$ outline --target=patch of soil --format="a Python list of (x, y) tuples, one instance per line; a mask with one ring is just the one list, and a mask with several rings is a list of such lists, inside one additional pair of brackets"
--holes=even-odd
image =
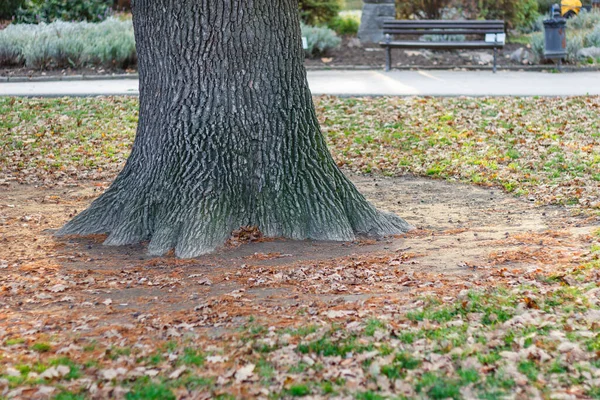
[[(305, 63), (307, 67), (367, 66), (384, 68), (385, 64), (385, 52), (383, 48), (376, 44), (361, 45), (358, 39), (350, 37), (344, 37), (339, 48), (331, 50), (321, 57), (309, 58)], [(478, 61), (478, 54), (494, 55), (492, 50), (469, 51), (465, 50), (433, 51), (422, 49), (412, 50), (392, 49), (392, 67), (421, 66), (455, 68), (480, 65)], [(517, 44), (507, 44), (504, 48), (498, 51), (498, 66), (516, 66), (523, 65), (510, 60), (511, 53), (524, 46)], [(492, 65), (486, 62), (481, 65)]]
[(348, 243), (280, 240), (265, 240), (222, 249), (212, 254), (189, 260), (146, 256), (145, 244), (117, 247), (102, 246), (103, 235), (57, 239), (51, 233), (89, 204), (100, 192), (99, 183), (83, 182), (79, 186), (47, 188), (14, 184), (0, 189), (0, 266), (4, 269), (0, 281), (0, 305), (8, 313), (14, 312), (22, 320), (49, 314), (68, 317), (75, 312), (100, 313), (99, 325), (123, 321), (134, 323), (139, 314), (151, 313), (165, 319), (199, 317), (210, 332), (217, 328), (238, 326), (246, 315), (260, 315), (286, 320), (294, 309), (315, 304), (364, 303), (439, 290), (450, 296), (447, 286), (452, 281), (456, 290), (496, 281), (498, 272), (504, 270), (549, 273), (558, 266), (574, 264), (589, 246), (593, 223), (571, 215), (565, 208), (538, 206), (526, 200), (509, 196), (498, 190), (413, 177), (389, 178), (353, 175), (351, 179), (376, 207), (397, 213), (419, 228), (405, 235), (377, 240), (363, 239)]
[(117, 75), (129, 73), (137, 73), (137, 69), (129, 69), (125, 70), (116, 68), (115, 69), (99, 67), (97, 68), (62, 68), (58, 69), (54, 68), (47, 68), (42, 70), (23, 67), (22, 66), (8, 67), (0, 67), (0, 77), (37, 77), (46, 76), (50, 77), (84, 75)]
[[(385, 68), (385, 54), (384, 49), (377, 45), (361, 45), (357, 38), (344, 37), (339, 48), (331, 50), (321, 56), (305, 59), (306, 68), (350, 67)], [(393, 49), (392, 54), (393, 67), (405, 67), (409, 66), (420, 67), (458, 68), (474, 66), (491, 66), (491, 62), (478, 62), (480, 53), (486, 56), (492, 55), (491, 51), (484, 50), (476, 51), (431, 51), (423, 49), (411, 50)], [(0, 77), (32, 77), (47, 76), (51, 77), (81, 75), (109, 75), (131, 73), (138, 73), (135, 68), (125, 70), (116, 68), (106, 68), (102, 67), (94, 68), (48, 68), (41, 70), (17, 66), (11, 67), (5, 66), (0, 68)], [(516, 44), (508, 44), (498, 52), (498, 66), (517, 66), (521, 65), (510, 60), (510, 54), (517, 49), (524, 46)]]

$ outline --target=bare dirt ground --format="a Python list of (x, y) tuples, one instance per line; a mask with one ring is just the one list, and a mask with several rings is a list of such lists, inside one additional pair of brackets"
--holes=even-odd
[[(571, 262), (589, 246), (589, 232), (595, 228), (562, 208), (537, 206), (528, 200), (511, 197), (497, 190), (412, 177), (392, 178), (353, 176), (353, 181), (377, 207), (397, 213), (419, 228), (405, 236), (378, 240), (363, 240), (351, 243), (267, 240), (228, 246), (216, 253), (192, 260), (179, 260), (171, 257), (151, 258), (146, 255), (145, 246), (107, 247), (102, 245), (103, 237), (56, 239), (51, 234), (72, 215), (86, 207), (104, 185), (90, 182), (74, 187), (51, 188), (16, 185), (2, 188), (0, 195), (0, 258), (3, 262), (0, 304), (6, 311), (0, 318), (5, 323), (14, 319), (41, 318), (46, 315), (105, 305), (102, 310), (113, 316), (104, 322), (109, 325), (116, 319), (133, 322), (140, 313), (152, 312), (168, 316), (172, 311), (192, 313), (212, 298), (226, 298), (240, 301), (237, 316), (228, 311), (227, 324), (235, 323), (235, 317), (251, 314), (269, 314), (284, 304), (297, 306), (315, 301), (368, 300), (406, 292), (416, 274), (432, 289), (448, 279), (465, 281), (465, 287), (503, 268), (531, 270), (551, 268), (553, 264)], [(10, 275), (24, 273), (32, 279), (23, 284), (9, 280)]]
[[(370, 318), (385, 318), (418, 307), (428, 295), (451, 303), (466, 290), (533, 282), (561, 267), (578, 265), (579, 258), (587, 256), (592, 240), (593, 222), (573, 215), (565, 208), (539, 206), (528, 200), (512, 197), (497, 190), (412, 177), (388, 178), (351, 175), (351, 179), (376, 206), (398, 213), (418, 228), (400, 237), (344, 243), (260, 239), (246, 244), (241, 236), (217, 253), (191, 260), (179, 260), (172, 257), (151, 258), (146, 255), (145, 246), (103, 247), (103, 236), (57, 239), (51, 233), (75, 213), (84, 209), (109, 183), (86, 181), (78, 185), (45, 187), (12, 184), (0, 186), (0, 341), (9, 350), (0, 360), (0, 366), (48, 362), (52, 354), (69, 356), (86, 363), (85, 378), (73, 380), (60, 390), (84, 390), (94, 398), (123, 398), (126, 390), (110, 383), (120, 373), (143, 374), (180, 374), (166, 362), (150, 370), (135, 363), (174, 341), (193, 344), (206, 351), (225, 355), (211, 357), (210, 373), (219, 386), (213, 390), (199, 394), (182, 387), (175, 393), (178, 398), (213, 398), (224, 390), (241, 398), (261, 397), (265, 389), (241, 385), (240, 366), (253, 348), (235, 336), (259, 323), (271, 330), (338, 323), (350, 327)], [(49, 398), (59, 389), (39, 385), (8, 387), (8, 380), (3, 381), (5, 395), (11, 398)], [(136, 348), (136, 361), (122, 355)], [(234, 379), (237, 384), (228, 389), (218, 389)], [(19, 372), (8, 366), (7, 373), (19, 377)], [(347, 378), (347, 389), (352, 390), (353, 378)]]
[[(342, 37), (342, 43), (338, 48), (330, 50), (322, 56), (307, 58), (304, 64), (308, 67), (318, 67), (325, 68), (331, 66), (366, 66), (383, 68), (385, 64), (385, 50), (377, 44), (371, 44), (361, 45), (357, 38), (347, 37)], [(401, 49), (393, 49), (392, 54), (393, 67), (428, 67), (457, 68), (481, 65), (476, 57), (478, 53), (493, 54), (489, 50), (475, 51), (425, 51), (421, 49), (414, 51), (405, 51)], [(524, 45), (518, 44), (508, 44), (498, 51), (498, 66), (517, 66), (524, 65), (511, 61), (510, 54)]]
[[(353, 67), (374, 68), (385, 68), (385, 50), (376, 44), (360, 45), (356, 38), (344, 37), (339, 48), (333, 49), (322, 55), (306, 58), (305, 63), (307, 68)], [(478, 66), (482, 66), (476, 56), (481, 53), (493, 54), (488, 50), (476, 51), (414, 51), (392, 50), (393, 66), (398, 67), (409, 67), (460, 68)], [(126, 69), (100, 67), (64, 68), (55, 68), (51, 67), (44, 70), (29, 68), (22, 66), (0, 66), (0, 77), (33, 77), (46, 76), (50, 77), (80, 75), (106, 75), (132, 73), (137, 73), (137, 66)], [(508, 44), (498, 52), (498, 65), (503, 66), (519, 67), (524, 65), (510, 60), (511, 53), (524, 45), (516, 44)], [(486, 63), (485, 66), (490, 67), (492, 63)]]

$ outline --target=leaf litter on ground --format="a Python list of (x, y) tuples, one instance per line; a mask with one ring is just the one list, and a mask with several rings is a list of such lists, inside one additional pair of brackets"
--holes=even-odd
[[(65, 268), (66, 263), (87, 263), (86, 255), (61, 251), (60, 246), (39, 239), (25, 259), (1, 258), (0, 289), (0, 396), (11, 398), (289, 398), (293, 397), (374, 399), (379, 398), (600, 398), (600, 248), (597, 235), (577, 235), (560, 229), (507, 236), (496, 244), (515, 246), (509, 250), (490, 249), (487, 262), (474, 266), (465, 263), (460, 274), (442, 274), (423, 270), (418, 264), (420, 255), (406, 249), (385, 254), (355, 256), (281, 266), (254, 265), (287, 256), (281, 253), (256, 253), (239, 261), (244, 267), (223, 273), (218, 264), (208, 264), (199, 275), (188, 272), (198, 261), (167, 258), (140, 261), (131, 265), (110, 264), (101, 269)], [(545, 204), (568, 204), (593, 212), (598, 191), (598, 98), (526, 99), (346, 99), (316, 97), (317, 112), (337, 162), (348, 170), (394, 175), (406, 172), (485, 185), (495, 185)], [(4, 151), (0, 157), (0, 181), (5, 189), (21, 183), (52, 186), (77, 185), (92, 179), (102, 191), (127, 158), (135, 128), (137, 99), (126, 98), (93, 99), (0, 99), (0, 140)], [(8, 218), (2, 210), (0, 229), (28, 224), (41, 231), (45, 217)], [(263, 238), (252, 226), (233, 233), (232, 247)], [(406, 237), (424, 241), (434, 235), (460, 235), (465, 228), (443, 232), (415, 231)], [(52, 205), (64, 200), (50, 197), (44, 200)], [(122, 296), (129, 291), (137, 293), (128, 299)]]

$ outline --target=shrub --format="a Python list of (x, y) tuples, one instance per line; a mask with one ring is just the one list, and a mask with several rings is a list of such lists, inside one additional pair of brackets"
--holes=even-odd
[(0, 3), (0, 19), (11, 19), (14, 17), (21, 6), (25, 0), (2, 0)]
[(439, 19), (444, 16), (452, 18), (456, 17), (467, 19), (483, 19), (487, 20), (500, 19), (505, 20), (509, 29), (519, 29), (523, 28), (528, 29), (538, 16), (538, 0), (396, 0), (396, 10), (397, 18), (402, 19)]
[(59, 21), (48, 24), (43, 23), (38, 25), (28, 24), (9, 25), (6, 29), (0, 31), (0, 65), (24, 65), (30, 68), (54, 68), (92, 66), (119, 67), (124, 68), (134, 65), (137, 60), (133, 30), (131, 20), (121, 20), (110, 18), (100, 23), (74, 22), (67, 22)]
[(115, 9), (122, 11), (130, 11), (131, 9), (131, 0), (117, 0), (115, 3)]
[(523, 27), (519, 30), (523, 33), (539, 32), (543, 32), (544, 28), (543, 21), (548, 18), (548, 15), (544, 14), (545, 15), (538, 15), (531, 23), (528, 27)]
[[(584, 47), (584, 41), (585, 37), (579, 32), (571, 32), (567, 31), (567, 50), (566, 61), (573, 63), (577, 61), (577, 52)], [(543, 33), (536, 33), (531, 36), (530, 44), (536, 63), (544, 59), (544, 37)]]
[(451, 0), (396, 0), (396, 13), (398, 19), (409, 19), (413, 18), (422, 19), (440, 19), (440, 18), (445, 7), (447, 7)]
[(461, 42), (465, 41), (465, 36), (463, 35), (424, 35), (419, 38), (419, 40), (429, 42), (437, 42), (441, 41), (452, 42)]
[(549, 15), (551, 6), (555, 4), (557, 4), (561, 2), (557, 0), (537, 0), (538, 6), (538, 11), (543, 14), (548, 15)]
[(302, 24), (301, 28), (303, 37), (306, 37), (307, 41), (307, 46), (306, 53), (310, 56), (326, 53), (327, 50), (335, 48), (341, 43), (341, 39), (336, 34), (333, 30), (325, 27), (320, 27), (310, 26)]
[(520, 29), (529, 27), (536, 19), (539, 15), (537, 0), (470, 0), (470, 9), (475, 19), (480, 19), (493, 20), (498, 19), (505, 20), (506, 24), (509, 29)]
[(585, 47), (600, 47), (600, 25), (598, 25), (592, 32), (588, 33), (585, 39)]
[(340, 35), (357, 35), (360, 24), (360, 11), (343, 11), (339, 13), (340, 14), (328, 23), (328, 27), (333, 30)]
[(578, 60), (577, 54), (584, 46), (584, 39), (585, 39), (584, 35), (579, 32), (575, 32), (569, 33), (567, 30), (567, 52), (566, 61), (574, 63)]
[(327, 24), (337, 17), (342, 7), (342, 3), (341, 0), (299, 0), (300, 19), (304, 24), (314, 26)]
[(600, 12), (593, 10), (595, 11), (589, 12), (582, 12), (576, 16), (571, 18), (567, 20), (567, 24), (568, 30), (589, 30), (594, 28), (600, 26)]
[(534, 57), (534, 61), (537, 63), (544, 59), (544, 33), (536, 33), (531, 36), (530, 40), (531, 50)]
[[(575, 63), (578, 59), (577, 54), (583, 47), (600, 47), (600, 12), (593, 11), (591, 12), (583, 12), (567, 21), (567, 52), (566, 61)], [(530, 43), (533, 54), (538, 61), (543, 59), (544, 45), (543, 33), (539, 33), (531, 36)]]
[(111, 13), (111, 2), (106, 0), (26, 0), (22, 9), (16, 14), (16, 22), (30, 24), (44, 22), (52, 22), (57, 20), (70, 21), (79, 21), (98, 22), (106, 19)]

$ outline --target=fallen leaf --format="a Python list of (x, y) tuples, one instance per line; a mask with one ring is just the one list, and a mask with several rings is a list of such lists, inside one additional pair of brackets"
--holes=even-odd
[(47, 289), (50, 291), (56, 293), (65, 291), (67, 288), (67, 286), (63, 284), (57, 284)]
[(185, 372), (187, 368), (184, 365), (173, 372), (169, 375), (169, 379), (177, 379)]
[(236, 382), (239, 383), (243, 382), (249, 379), (253, 374), (254, 368), (255, 370), (255, 365), (253, 364), (248, 364), (236, 370), (235, 376)]

